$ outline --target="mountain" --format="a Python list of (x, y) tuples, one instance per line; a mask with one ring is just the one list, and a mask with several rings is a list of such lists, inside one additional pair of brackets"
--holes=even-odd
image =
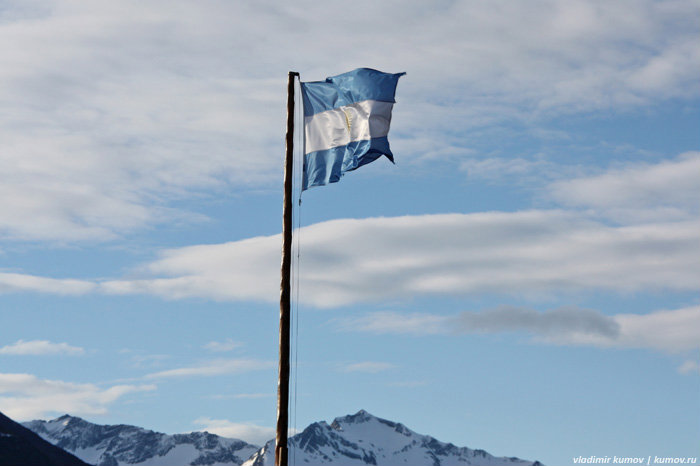
[[(302, 432), (289, 439), (289, 463), (301, 465), (318, 465), (325, 464), (341, 466), (366, 465), (387, 466), (458, 466), (468, 465), (491, 466), (542, 466), (538, 461), (529, 461), (516, 458), (495, 457), (483, 450), (475, 450), (438, 441), (432, 437), (415, 433), (401, 424), (381, 419), (362, 410), (353, 415), (337, 418), (330, 425), (325, 422), (313, 423)], [(274, 462), (274, 440), (271, 440), (242, 466), (272, 466)]]
[[(24, 425), (52, 443), (73, 453), (85, 461), (100, 466), (122, 466), (126, 465), (159, 466), (272, 466), (274, 462), (274, 440), (259, 448), (239, 440), (227, 439), (204, 432), (170, 435), (155, 432), (138, 427), (124, 425), (106, 426), (93, 424), (79, 418), (66, 415), (50, 421), (32, 421)], [(464, 466), (468, 465), (491, 466), (543, 466), (537, 461), (529, 461), (516, 458), (496, 457), (484, 451), (441, 442), (432, 437), (415, 433), (401, 424), (378, 418), (362, 410), (355, 414), (337, 418), (329, 425), (324, 421), (311, 424), (302, 432), (290, 438), (289, 463), (308, 466), (323, 465), (349, 466), (362, 465), (389, 466)]]
[(50, 421), (36, 420), (23, 424), (48, 441), (74, 454), (86, 462), (99, 466), (117, 466), (128, 465), (151, 466), (238, 466), (251, 456), (260, 447), (235, 439), (229, 439), (205, 432), (169, 435), (129, 425), (99, 425), (88, 422), (80, 418), (65, 415)]
[(74, 456), (44, 440), (33, 432), (0, 413), (0, 464), (4, 466), (88, 466), (84, 462)]

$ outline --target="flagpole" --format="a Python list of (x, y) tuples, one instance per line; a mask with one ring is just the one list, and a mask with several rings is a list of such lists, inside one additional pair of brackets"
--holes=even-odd
[(283, 239), (281, 277), (280, 302), (279, 353), (278, 400), (275, 457), (275, 466), (288, 466), (288, 425), (290, 354), (291, 274), (292, 216), (293, 145), (294, 131), (294, 91), (295, 77), (299, 76), (298, 72), (289, 71), (288, 75), (287, 124), (284, 181), (283, 222)]

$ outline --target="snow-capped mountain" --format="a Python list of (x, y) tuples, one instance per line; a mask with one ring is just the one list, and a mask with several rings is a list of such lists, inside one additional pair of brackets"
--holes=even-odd
[(64, 449), (90, 464), (101, 466), (120, 466), (127, 465), (150, 466), (238, 466), (260, 448), (237, 439), (229, 439), (205, 432), (169, 435), (127, 425), (99, 425), (88, 422), (80, 418), (66, 415), (50, 421), (36, 420), (22, 424), (55, 445)]
[[(79, 418), (66, 415), (50, 421), (33, 421), (23, 424), (45, 439), (91, 464), (99, 466), (272, 466), (274, 462), (274, 439), (261, 448), (239, 440), (223, 438), (206, 432), (168, 435), (129, 425), (96, 425)], [(324, 421), (311, 424), (302, 432), (289, 439), (289, 465), (327, 465), (345, 466), (364, 465), (387, 466), (464, 466), (468, 465), (489, 466), (541, 466), (540, 462), (504, 457), (496, 457), (484, 451), (441, 442), (430, 436), (418, 434), (401, 424), (378, 418), (362, 410), (355, 414), (337, 418), (329, 425)]]
[[(491, 466), (542, 466), (538, 461), (528, 461), (517, 458), (495, 457), (483, 450), (475, 450), (441, 442), (432, 437), (415, 433), (401, 424), (381, 419), (362, 410), (355, 414), (337, 418), (330, 425), (325, 422), (313, 423), (302, 432), (289, 439), (289, 464), (314, 465), (328, 464), (342, 466), (365, 465), (388, 466), (459, 466), (468, 465)], [(271, 440), (242, 466), (274, 466), (274, 440)]]

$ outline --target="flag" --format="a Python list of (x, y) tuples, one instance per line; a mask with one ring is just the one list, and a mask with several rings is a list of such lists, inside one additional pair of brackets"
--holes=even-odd
[(339, 181), (343, 174), (375, 160), (383, 155), (394, 162), (387, 138), (398, 79), (406, 73), (390, 74), (367, 68), (360, 68), (355, 70), (316, 82), (301, 82), (301, 90), (303, 99), (305, 136), (302, 190)]

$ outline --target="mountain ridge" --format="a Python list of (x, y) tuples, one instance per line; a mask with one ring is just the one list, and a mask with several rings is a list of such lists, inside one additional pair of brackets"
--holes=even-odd
[[(65, 415), (50, 421), (34, 420), (23, 424), (52, 443), (97, 466), (266, 466), (274, 464), (274, 439), (259, 447), (240, 440), (227, 438), (206, 432), (169, 435), (130, 425), (98, 425), (70, 415)], [(289, 439), (289, 464), (352, 466), (358, 465), (392, 466), (404, 465), (411, 466), (542, 466), (539, 461), (529, 461), (514, 457), (496, 457), (481, 449), (472, 449), (442, 442), (430, 436), (419, 434), (400, 423), (376, 417), (362, 409), (354, 414), (335, 418), (330, 424), (325, 421), (315, 422)]]
[(64, 415), (51, 421), (35, 420), (23, 424), (55, 445), (72, 453), (87, 462), (99, 466), (110, 466), (133, 465), (145, 466), (214, 465), (239, 465), (253, 454), (259, 447), (240, 440), (221, 437), (207, 432), (196, 432), (170, 435), (130, 425), (98, 425), (70, 415)]
[(0, 464), (6, 466), (88, 466), (85, 462), (62, 449), (43, 439), (34, 432), (0, 413)]

